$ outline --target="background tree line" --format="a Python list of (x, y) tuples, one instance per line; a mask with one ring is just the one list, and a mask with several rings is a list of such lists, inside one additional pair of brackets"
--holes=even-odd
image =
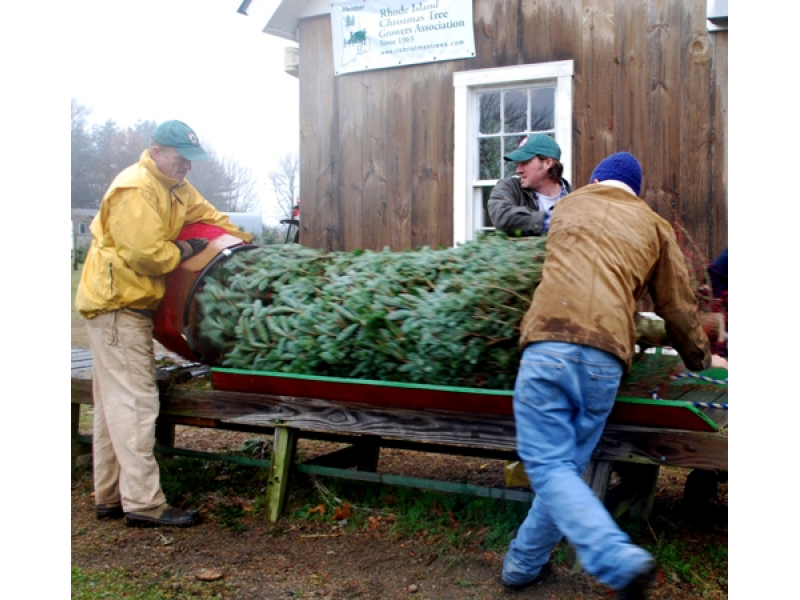
[[(87, 120), (92, 109), (77, 103), (73, 98), (71, 102), (71, 207), (76, 208), (97, 208), (111, 182), (118, 173), (128, 166), (137, 162), (143, 150), (149, 147), (152, 134), (157, 126), (157, 122), (146, 120), (126, 128), (119, 127), (111, 119), (100, 125), (89, 125)], [(255, 180), (250, 170), (227, 157), (220, 157), (208, 143), (204, 141), (203, 146), (211, 160), (193, 162), (189, 179), (202, 195), (218, 209), (225, 212), (260, 212), (260, 200), (255, 191)]]
[[(123, 129), (110, 119), (101, 125), (90, 125), (88, 119), (92, 110), (71, 99), (71, 208), (97, 208), (113, 179), (125, 168), (137, 162), (143, 150), (148, 148), (157, 123), (151, 120), (138, 121), (135, 125)], [(262, 213), (262, 203), (255, 189), (256, 181), (250, 170), (230, 158), (218, 155), (210, 144), (204, 141), (202, 145), (210, 160), (193, 162), (189, 180), (207, 200), (222, 212), (251, 212)], [(274, 195), (271, 199), (277, 211), (277, 219), (290, 219), (298, 197), (299, 165), (298, 154), (289, 152), (280, 157), (275, 168), (267, 175)], [(289, 239), (286, 225), (265, 225), (261, 243), (279, 243)]]

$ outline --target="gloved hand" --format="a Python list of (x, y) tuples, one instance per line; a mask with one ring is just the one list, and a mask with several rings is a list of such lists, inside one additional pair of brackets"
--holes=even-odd
[(180, 260), (182, 262), (204, 250), (208, 246), (209, 240), (205, 238), (191, 238), (187, 240), (174, 240), (173, 242), (178, 248), (180, 252)]

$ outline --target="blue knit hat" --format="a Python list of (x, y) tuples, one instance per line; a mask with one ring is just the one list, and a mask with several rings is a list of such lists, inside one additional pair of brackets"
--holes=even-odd
[(642, 176), (642, 172), (640, 164), (634, 156), (626, 152), (621, 152), (610, 155), (597, 165), (590, 177), (589, 184), (597, 180), (601, 182), (605, 180), (617, 180), (629, 185), (638, 197), (641, 189)]

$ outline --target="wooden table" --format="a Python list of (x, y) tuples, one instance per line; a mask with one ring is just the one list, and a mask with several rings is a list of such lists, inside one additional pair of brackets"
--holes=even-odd
[[(276, 522), (283, 510), (291, 472), (303, 472), (530, 502), (533, 496), (529, 491), (489, 488), (376, 473), (380, 449), (389, 447), (508, 460), (516, 460), (514, 417), (494, 415), (479, 416), (421, 409), (387, 409), (317, 398), (177, 387), (174, 382), (204, 374), (208, 368), (195, 364), (187, 367), (159, 369), (160, 411), (157, 423), (157, 451), (174, 448), (174, 428), (175, 424), (274, 434), (272, 455), (269, 461), (252, 461), (270, 469), (267, 488), (267, 518)], [(616, 517), (627, 511), (634, 516), (648, 515), (651, 509), (660, 465), (727, 471), (727, 436), (721, 433), (649, 428), (627, 425), (607, 425), (584, 478)], [(89, 351), (73, 351), (72, 402), (72, 459), (90, 450), (91, 438), (78, 435), (79, 405), (92, 403)], [(313, 463), (295, 463), (295, 453), (298, 436), (342, 442), (349, 446)], [(612, 470), (620, 474), (622, 482), (609, 492), (608, 487)], [(220, 455), (193, 453), (215, 458)]]

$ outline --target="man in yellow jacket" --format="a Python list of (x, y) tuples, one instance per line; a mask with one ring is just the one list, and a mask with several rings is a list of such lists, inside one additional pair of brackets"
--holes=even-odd
[(144, 150), (138, 162), (121, 172), (111, 184), (90, 227), (93, 236), (76, 296), (76, 307), (87, 320), (93, 363), (93, 451), (96, 512), (98, 518), (126, 517), (128, 524), (148, 526), (190, 526), (200, 521), (198, 511), (185, 511), (169, 506), (161, 488), (158, 464), (154, 458), (155, 422), (160, 407), (155, 372), (152, 317), (165, 293), (165, 275), (178, 267), (180, 263), (204, 249), (208, 241), (199, 237), (184, 241), (175, 240), (185, 224), (198, 223), (212, 224), (249, 243), (253, 236), (238, 229), (186, 180), (192, 161), (209, 159), (191, 128), (183, 122), (172, 120), (157, 126), (149, 149)]

